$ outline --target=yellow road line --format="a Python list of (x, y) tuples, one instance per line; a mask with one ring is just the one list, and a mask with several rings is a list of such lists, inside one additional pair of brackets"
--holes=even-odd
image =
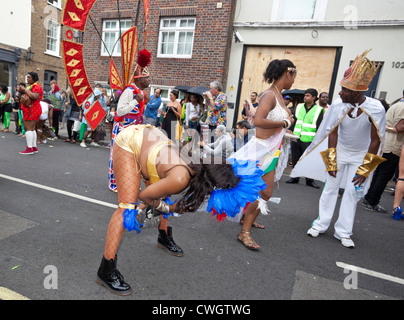
[(30, 299), (11, 290), (3, 287), (0, 287), (0, 300), (30, 300)]

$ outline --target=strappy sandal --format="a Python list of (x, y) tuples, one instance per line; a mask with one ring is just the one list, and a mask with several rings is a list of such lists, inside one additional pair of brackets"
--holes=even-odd
[(251, 250), (257, 250), (261, 247), (252, 239), (251, 235), (250, 231), (245, 230), (241, 229), (240, 233), (237, 238), (245, 247)]
[[(265, 229), (265, 226), (260, 224), (255, 221), (254, 221), (252, 225), (252, 227), (259, 229)], [(240, 220), (240, 224), (243, 225), (244, 223), (244, 219), (245, 217), (244, 214)]]

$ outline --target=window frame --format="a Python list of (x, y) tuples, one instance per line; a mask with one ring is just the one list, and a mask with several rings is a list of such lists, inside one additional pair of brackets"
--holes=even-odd
[[(164, 107), (171, 101), (170, 98), (170, 94), (174, 89), (175, 91), (175, 87), (171, 86), (163, 86), (151, 84), (150, 87), (150, 95), (154, 95), (154, 92), (158, 87), (161, 91), (162, 94), (164, 92), (160, 97), (164, 106)], [(179, 95), (177, 99), (176, 99), (179, 103), (185, 97), (185, 93), (181, 91), (179, 91)], [(167, 96), (165, 96), (165, 91), (166, 93), (167, 91)]]
[[(128, 30), (132, 27), (132, 19), (128, 18), (124, 19), (123, 18), (119, 19), (104, 19), (102, 25), (102, 35), (101, 50), (100, 55), (103, 56), (108, 56), (109, 58), (109, 54), (104, 45), (106, 37), (106, 33), (115, 33), (115, 41), (114, 43), (115, 47), (113, 52), (110, 53), (114, 57), (120, 57), (122, 53), (118, 51), (121, 49), (120, 41), (115, 45), (116, 42), (116, 35), (120, 36), (119, 35), (119, 20), (122, 24), (122, 22), (130, 22), (130, 26), (129, 27), (121, 28), (121, 36)], [(109, 22), (116, 22), (118, 27), (114, 28), (106, 29), (106, 23)]]
[[(45, 54), (53, 55), (54, 56), (60, 57), (60, 53), (61, 33), (61, 24), (57, 22), (52, 20), (48, 20), (48, 26), (46, 30), (46, 47)], [(48, 49), (48, 40), (49, 38), (55, 41), (56, 41), (55, 48), (56, 46), (56, 50), (55, 51)], [(53, 38), (49, 36), (50, 27), (49, 29), (50, 24), (54, 25), (56, 27), (55, 34), (56, 34), (56, 38)]]
[(54, 2), (52, 2), (49, 0), (47, 0), (47, 4), (51, 5), (61, 10), (62, 10), (62, 0), (56, 0), (57, 2), (57, 4), (54, 4)]
[(283, 2), (288, 0), (273, 0), (273, 4), (272, 8), (271, 19), (272, 22), (309, 22), (324, 21), (327, 7), (328, 3), (328, 0), (316, 0), (315, 9), (314, 8), (313, 18), (311, 19), (282, 19), (282, 12)]
[[(196, 23), (196, 16), (179, 16), (181, 17), (175, 16), (177, 17), (163, 17), (160, 19), (159, 30), (159, 34), (157, 56), (159, 58), (171, 58), (190, 59), (192, 58), (195, 39)], [(192, 32), (191, 51), (189, 54), (178, 54), (179, 40), (179, 34), (182, 32)], [(167, 33), (169, 32), (174, 32), (173, 53), (166, 54), (162, 53), (162, 47), (163, 33)], [(186, 20), (191, 20), (194, 22), (193, 27), (180, 27), (181, 20)], [(175, 27), (164, 27), (163, 24), (166, 20), (176, 21)]]

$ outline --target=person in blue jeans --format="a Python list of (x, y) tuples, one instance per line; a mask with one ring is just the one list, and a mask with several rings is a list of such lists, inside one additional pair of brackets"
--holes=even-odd
[(156, 125), (157, 113), (162, 101), (160, 96), (161, 92), (161, 89), (157, 88), (156, 90), (155, 88), (154, 94), (151, 98), (150, 102), (148, 103), (144, 113), (143, 123), (146, 124)]

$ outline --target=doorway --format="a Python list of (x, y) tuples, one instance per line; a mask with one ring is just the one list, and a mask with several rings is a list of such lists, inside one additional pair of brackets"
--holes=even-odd
[(244, 62), (242, 69), (240, 85), (234, 118), (234, 124), (241, 119), (241, 113), (243, 109), (243, 103), (246, 98), (250, 96), (251, 92), (261, 92), (267, 89), (270, 85), (264, 81), (263, 74), (271, 60), (278, 59), (290, 59), (296, 66), (298, 71), (294, 86), (290, 89), (296, 89), (305, 90), (309, 88), (315, 88), (319, 93), (324, 92), (331, 92), (335, 83), (336, 63), (339, 63), (338, 53), (339, 48), (335, 47), (279, 47), (249, 46), (245, 48)]
[(57, 82), (57, 72), (49, 70), (45, 70), (44, 75), (44, 84), (43, 89), (44, 95), (48, 95), (47, 94), (51, 89), (50, 83), (52, 80), (56, 80)]

